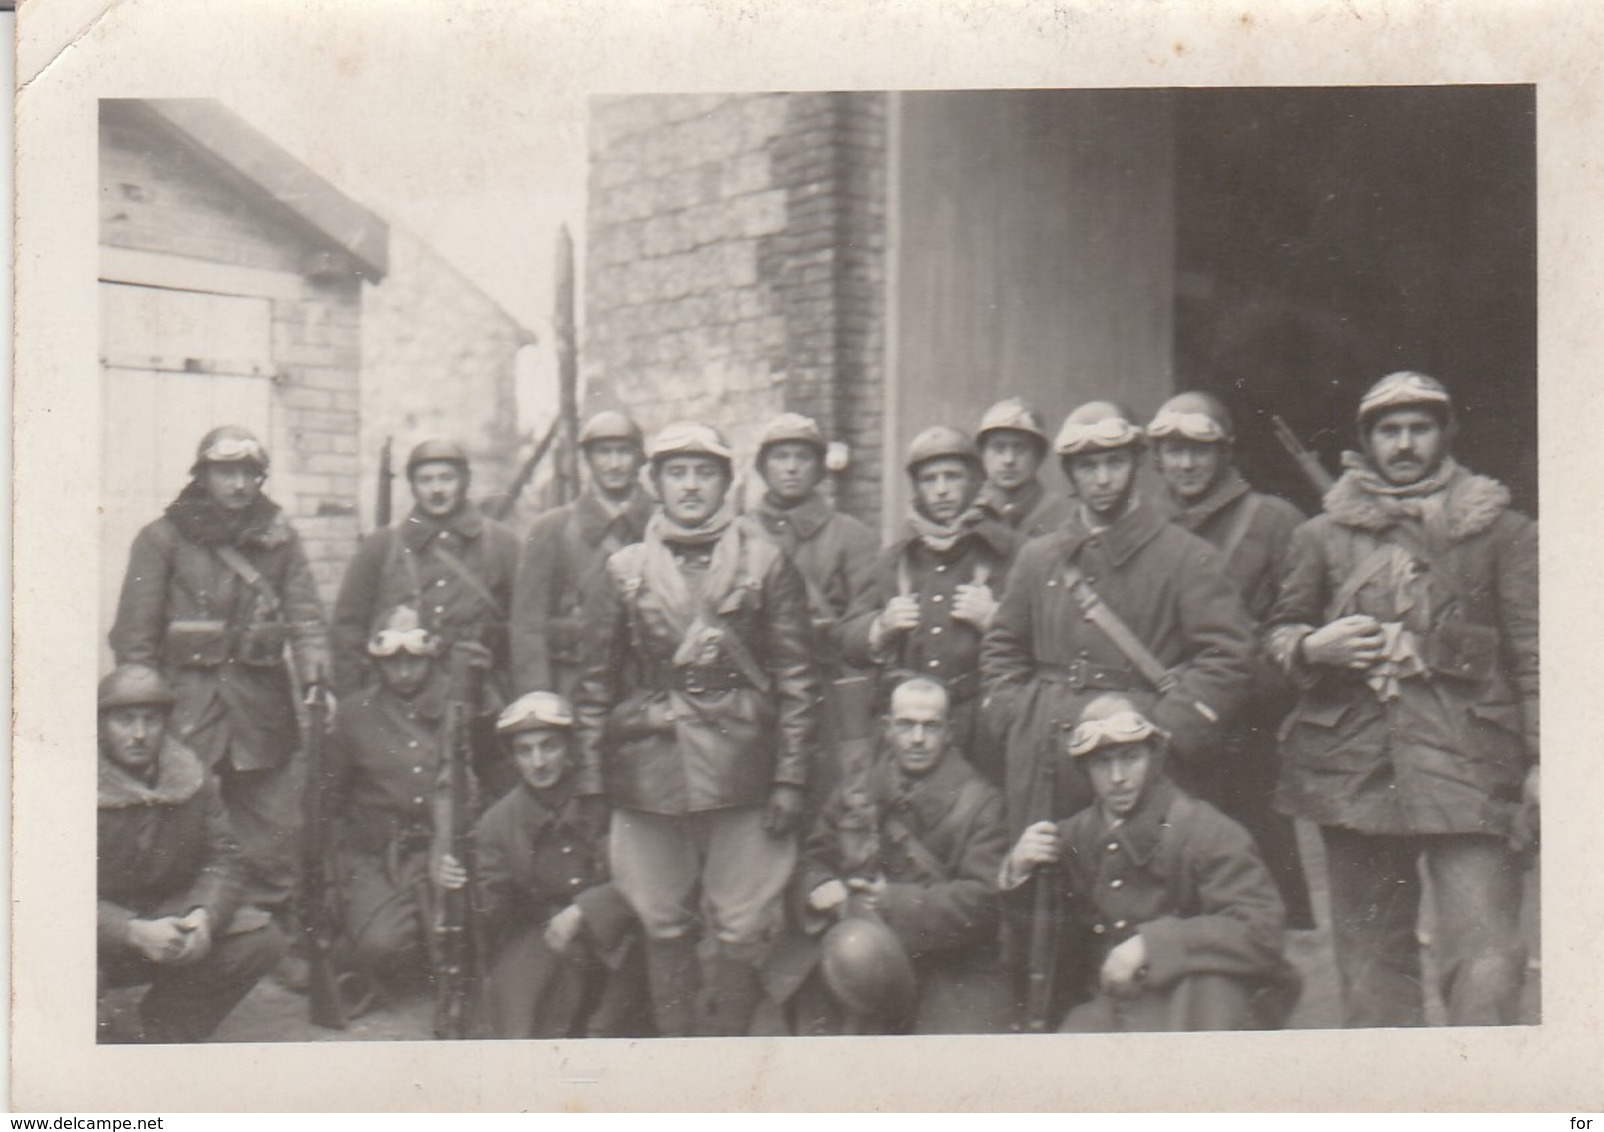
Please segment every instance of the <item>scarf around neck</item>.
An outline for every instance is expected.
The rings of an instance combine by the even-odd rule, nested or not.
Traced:
[[[947,553],[989,516],[986,511],[978,502],[974,502],[949,524],[941,524],[927,517],[916,508],[910,508],[907,520],[910,533],[929,549],[938,553]]]
[[[191,480],[167,508],[165,514],[186,540],[207,547],[256,543],[267,545],[275,541],[275,525],[280,512],[279,506],[261,494],[247,507],[239,511],[232,511],[218,504],[199,481]]]
[[[1434,474],[1409,485],[1396,485],[1387,480],[1367,457],[1355,451],[1345,451],[1341,457],[1345,472],[1344,479],[1350,480],[1360,490],[1371,497],[1374,503],[1391,516],[1402,518],[1421,518],[1432,504],[1441,504],[1443,494],[1459,468],[1452,457],[1445,457]]]
[[[725,631],[716,612],[735,586],[748,533],[738,522],[732,491],[714,515],[696,527],[683,527],[659,507],[648,521],[642,542],[642,581],[658,599],[668,623],[682,639],[673,659],[677,666],[708,663]],[[699,600],[692,597],[688,581],[669,546],[704,547],[714,545]]]

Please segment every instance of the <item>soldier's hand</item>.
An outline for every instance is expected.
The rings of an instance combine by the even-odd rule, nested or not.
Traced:
[[[839,879],[831,879],[815,887],[809,895],[808,900],[809,907],[818,912],[829,913],[839,911],[845,904],[848,898],[847,886]]]
[[[1349,669],[1364,669],[1383,658],[1385,647],[1385,633],[1380,623],[1369,615],[1353,614],[1336,620],[1314,631],[1304,638],[1301,645],[1305,661],[1310,664]]]
[[[916,629],[920,621],[920,612],[917,594],[897,595],[890,599],[877,618],[871,632],[877,634],[881,639]]]
[[[804,795],[802,788],[789,784],[780,784],[771,790],[762,827],[774,837],[787,837],[796,829],[803,806]]]
[[[584,914],[578,905],[569,905],[556,914],[547,924],[543,936],[546,945],[553,951],[563,955],[571,947],[581,928]]]
[[[164,917],[156,920],[131,920],[127,928],[127,938],[130,946],[149,961],[160,964],[170,964],[181,954],[186,945],[185,934],[179,927],[176,917]]]
[[[452,854],[448,852],[439,855],[435,860],[434,879],[437,886],[446,890],[458,890],[467,884],[468,878],[466,870]]]
[[[953,615],[955,619],[966,622],[983,631],[989,627],[996,614],[999,604],[988,585],[965,584],[957,587],[953,607]]]
[[[1114,997],[1129,997],[1139,993],[1145,983],[1147,958],[1144,938],[1138,933],[1112,949],[1107,956],[1100,973],[1100,985],[1103,992]]]
[[[888,885],[883,875],[874,878],[856,877],[849,879],[847,884],[858,907],[865,911],[873,911],[877,909]]]
[[[203,908],[197,907],[176,922],[182,936],[183,944],[179,953],[172,961],[174,965],[183,965],[204,959],[211,951],[212,941],[210,914]]]
[[[1039,867],[1057,864],[1059,860],[1059,842],[1056,824],[1050,821],[1040,821],[1026,828],[1010,855],[1011,870],[1018,876],[1026,876]]]

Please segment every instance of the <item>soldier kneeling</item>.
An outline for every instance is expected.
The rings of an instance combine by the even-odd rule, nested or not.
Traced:
[[[649,1000],[639,922],[609,878],[606,860],[607,812],[599,797],[578,797],[573,750],[573,717],[566,697],[538,690],[521,696],[500,715],[496,730],[509,741],[520,782],[485,812],[476,829],[478,915],[490,944],[491,959],[486,988],[494,1037],[513,1038],[615,1037],[650,1035]],[[439,863],[439,882],[445,888],[461,888],[469,879],[461,863],[448,853]]]
[[[899,685],[891,695],[886,724],[887,750],[867,774],[850,774],[821,814],[809,838],[798,878],[803,931],[823,935],[817,948],[789,947],[793,979],[811,969],[796,998],[795,1028],[798,1033],[882,1032],[968,1033],[1004,1030],[1009,1001],[1008,980],[995,955],[998,914],[995,881],[1007,839],[1001,793],[972,768],[949,738],[950,708],[947,692],[935,681],[916,677]],[[785,964],[777,960],[769,981]]]
[[[1088,704],[1068,739],[1067,754],[1084,762],[1097,800],[1065,822],[1038,821],[1026,829],[1004,863],[998,882],[1005,893],[1030,892],[1025,883],[1040,870],[1058,906],[1044,912],[1060,928],[1047,973],[1058,989],[1050,1017],[1062,1017],[1061,1032],[1156,1031],[1272,1028],[1282,1024],[1297,996],[1297,977],[1282,955],[1285,911],[1276,887],[1246,831],[1212,807],[1183,793],[1163,772],[1169,737],[1140,712],[1130,696],[1107,693]]]

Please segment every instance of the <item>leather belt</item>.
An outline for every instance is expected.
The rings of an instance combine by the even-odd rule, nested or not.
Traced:
[[[658,686],[660,690],[677,690],[692,694],[713,694],[752,686],[742,673],[731,667],[713,665],[673,668],[659,673]]]
[[[1140,675],[1128,667],[1100,665],[1078,658],[1067,665],[1043,664],[1037,666],[1036,676],[1045,682],[1067,684],[1077,692],[1087,690],[1119,691],[1141,689],[1147,687]]]

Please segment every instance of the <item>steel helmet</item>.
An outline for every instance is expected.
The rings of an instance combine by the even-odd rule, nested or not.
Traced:
[[[1177,437],[1199,443],[1213,443],[1230,444],[1234,438],[1234,425],[1230,412],[1220,400],[1207,393],[1193,391],[1179,394],[1163,403],[1146,430],[1147,437],[1154,440]]]
[[[97,710],[101,712],[128,706],[155,706],[170,710],[176,704],[176,696],[166,681],[156,670],[140,664],[126,664],[116,668],[102,679],[97,689]]]
[[[857,1013],[883,1017],[893,1022],[903,1021],[911,1016],[916,1000],[916,978],[911,961],[900,940],[878,915],[850,914],[828,930],[822,940],[822,972],[829,989],[842,1004]]]
[[[998,402],[989,408],[982,417],[976,438],[977,447],[983,449],[989,433],[1000,431],[1013,431],[1023,433],[1033,438],[1038,443],[1040,452],[1045,453],[1049,443],[1043,416],[1019,398],[1013,397]]]
[[[787,442],[804,443],[813,447],[823,456],[827,447],[823,434],[815,420],[797,413],[788,412],[780,415],[766,425],[758,437],[758,462],[762,460],[764,452],[770,445]]]
[[[215,428],[206,433],[198,444],[195,461],[190,471],[191,476],[198,476],[204,467],[211,463],[245,462],[256,465],[263,474],[270,466],[269,453],[255,435],[245,428],[235,425],[223,425]]]
[[[458,442],[432,437],[421,442],[412,449],[406,464],[406,474],[410,477],[418,466],[426,463],[439,462],[448,462],[457,464],[466,472],[469,466],[468,457],[464,448]]]
[[[1398,371],[1383,377],[1362,396],[1358,405],[1357,422],[1362,434],[1374,417],[1385,411],[1407,406],[1424,408],[1439,415],[1445,427],[1452,422],[1453,412],[1452,400],[1445,386],[1436,379],[1416,371]]]
[[[593,414],[585,423],[579,433],[578,444],[582,447],[596,441],[610,440],[625,441],[639,448],[644,448],[643,434],[638,424],[626,413],[620,410],[608,409]]]
[[[1093,401],[1080,406],[1070,413],[1060,430],[1055,442],[1055,451],[1062,457],[1076,456],[1089,451],[1104,451],[1141,444],[1144,430],[1134,423],[1134,414],[1118,404],[1107,401]]]
[[[969,436],[960,430],[944,425],[934,425],[917,434],[909,444],[905,465],[906,471],[912,476],[921,464],[936,458],[959,458],[978,468],[982,465],[978,451]]]
[[[727,469],[731,467],[733,451],[717,428],[704,423],[689,421],[676,421],[666,426],[653,437],[646,451],[647,458],[655,465],[673,456],[699,455],[712,457],[723,462]]]

